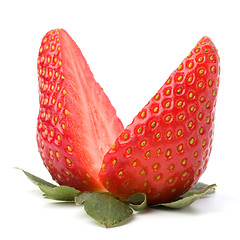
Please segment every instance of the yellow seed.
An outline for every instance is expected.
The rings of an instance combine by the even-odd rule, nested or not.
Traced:
[[[123,136],[124,140],[127,140],[129,138],[129,134],[127,133]]]
[[[166,108],[169,108],[171,104],[171,102],[167,102],[165,105]]]
[[[177,89],[177,93],[180,94],[182,92],[182,88],[181,87]]]
[[[142,133],[142,127],[140,127],[137,129],[137,133],[140,133],[138,134]]]
[[[170,178],[169,178],[168,182],[171,183],[173,182],[174,178],[172,177]]]
[[[203,57],[199,57],[198,60],[198,62],[202,62],[203,61]]]
[[[145,188],[147,186],[147,182],[145,181],[143,185]]]
[[[158,139],[161,137],[161,133],[157,133],[155,137]]]
[[[165,94],[168,95],[170,95],[171,91],[172,90],[168,89]]]
[[[54,99],[56,98],[52,99],[52,104],[55,104],[56,103],[56,99]]]
[[[209,102],[206,103],[206,108],[209,108]]]
[[[190,110],[190,112],[194,111],[195,109],[194,105],[193,107],[192,105],[189,110]]]
[[[169,78],[166,82],[166,84],[170,84],[171,83],[171,79]]]
[[[59,158],[60,158],[60,156],[59,152],[56,152],[56,157]]]
[[[199,74],[203,74],[204,73],[204,69],[200,69],[202,70],[199,70]]]
[[[180,107],[181,107],[183,103],[181,100],[176,104]]]
[[[131,154],[131,148],[128,148],[126,152],[127,155]]]
[[[177,133],[178,137],[179,136],[182,134],[182,130],[178,130]]]
[[[215,66],[211,67],[210,71],[213,72],[215,71],[215,67],[213,67]]]
[[[52,77],[52,71],[50,71],[49,74],[50,77]]]
[[[186,165],[187,160],[185,159],[187,158],[184,158],[181,163],[183,166]]]
[[[186,177],[187,173],[187,171],[185,171],[182,175],[182,177]]]
[[[190,129],[193,125],[193,122],[191,120],[188,124],[188,126]]]
[[[68,151],[71,152],[73,151],[73,148],[71,146],[67,146]]]
[[[175,167],[174,166],[172,163],[169,168],[169,170],[171,170]]]
[[[159,109],[158,107],[155,107],[153,110],[154,113],[157,113]]]
[[[193,97],[193,92],[190,92],[188,96],[191,100]]]
[[[54,135],[54,132],[52,130],[50,133],[51,137],[55,136]]]
[[[60,135],[59,134],[57,138],[59,142],[60,141],[62,140],[62,139]]]
[[[69,164],[73,163],[72,162],[70,159],[66,158],[66,162]]]
[[[176,188],[175,188],[170,191],[173,193],[176,191]]]
[[[181,143],[178,147],[178,151],[181,151],[183,149],[183,145]]]
[[[116,165],[117,161],[115,158],[112,162],[112,165]]]
[[[49,165],[53,165],[51,161],[49,159]]]
[[[188,80],[189,83],[191,83],[193,79],[193,77],[189,77]]]
[[[214,97],[216,93],[214,89],[212,92],[212,96]]]
[[[182,120],[184,116],[183,114],[180,114],[178,118],[180,120]]]
[[[160,98],[160,94],[156,94],[154,98],[155,100],[159,100]]]
[[[102,169],[105,169],[106,166],[104,162],[102,165]]]
[[[62,91],[63,95],[66,95],[66,90],[65,89]]]
[[[55,74],[56,79],[57,77],[58,79],[59,74],[57,71]]]
[[[153,169],[157,169],[158,165],[158,163],[156,163],[155,165],[154,163]]]
[[[116,149],[116,143],[114,143],[111,148],[114,150]]]
[[[192,145],[194,142],[194,138],[192,138],[189,140],[189,144]]]
[[[203,86],[203,82],[200,82],[198,85],[199,88],[202,88]]]
[[[132,164],[133,168],[134,167],[138,164],[137,163],[135,160]]]
[[[59,61],[58,65],[59,64],[60,67],[62,65],[62,61]]]
[[[167,116],[165,119],[165,121],[169,122],[171,118],[171,116]]]
[[[169,157],[171,154],[171,150],[169,148],[166,152],[166,156]]]
[[[168,138],[170,137],[172,133],[171,132],[170,130],[169,130],[166,135]]]
[[[203,129],[204,128],[200,127],[199,132],[201,135],[203,133]]]
[[[62,102],[61,104],[59,101],[58,106],[59,109],[62,108]]]
[[[191,61],[188,65],[188,67],[190,70],[193,66],[193,63]]]
[[[157,181],[158,180],[161,178],[161,174],[158,174],[156,177]]]
[[[61,80],[65,80],[65,77],[63,76],[61,76]]]
[[[144,140],[139,144],[143,147],[146,145],[146,141]]]
[[[150,155],[150,151],[149,151],[144,155],[148,158]]]
[[[177,69],[178,71],[179,69],[179,71],[183,69],[183,65],[181,63]]]
[[[181,81],[183,78],[183,76],[181,75],[176,79],[179,81]]]
[[[161,149],[160,148],[155,152],[159,155],[161,153]]]
[[[59,46],[57,50],[60,52],[61,48]]]
[[[201,50],[198,48],[194,51],[197,53]]]
[[[196,150],[194,153],[194,157],[196,157],[198,153],[197,152]]]
[[[207,125],[210,121],[210,120],[209,116],[207,116],[206,121]]]
[[[212,61],[213,61],[214,57],[212,55],[208,58]]]
[[[144,112],[143,110],[140,115],[142,117],[140,118],[145,118],[146,114],[145,110]]]
[[[202,113],[199,113],[198,118],[201,119],[203,115]]]
[[[200,102],[203,102],[205,99],[203,96],[200,98]]]
[[[123,171],[120,171],[119,174],[119,176],[122,176],[123,175]]]
[[[208,82],[208,85],[211,86],[212,86],[212,82],[211,78]]]
[[[53,46],[51,48],[53,52],[55,49],[55,45],[51,45]]]
[[[151,124],[151,126],[153,129],[156,125],[156,122],[154,120]]]
[[[50,49],[49,48],[49,45],[46,45],[46,50]]]
[[[69,113],[70,112],[66,109],[65,108],[64,114],[67,116]]]
[[[62,129],[65,130],[66,129],[66,125],[64,124],[62,124]]]
[[[143,175],[145,174],[145,170],[143,170],[145,169],[141,170],[140,174]]]
[[[48,64],[49,63],[51,62],[51,58],[49,56],[47,59]]]
[[[70,176],[70,172],[66,170],[65,169],[65,173],[69,176]]]

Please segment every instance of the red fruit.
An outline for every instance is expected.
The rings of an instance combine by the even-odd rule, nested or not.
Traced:
[[[175,71],[170,76],[166,82],[134,119],[132,123],[121,133],[110,150],[105,155],[99,176],[106,189],[121,198],[127,198],[134,193],[145,193],[150,204],[160,203],[173,201],[188,190],[195,184],[206,169],[212,146],[214,123],[214,115],[219,82],[219,57],[216,49],[214,45],[208,37],[203,37],[196,46]]]
[[[54,30],[47,33],[43,38],[39,52],[38,63],[39,85],[39,94],[40,106],[37,129],[37,140],[40,153],[45,165],[54,179],[61,185],[65,185],[73,187],[79,190],[98,191],[103,191],[104,187],[99,180],[98,175],[101,165],[103,157],[123,128],[121,121],[117,118],[115,110],[103,90],[95,80],[84,57],[76,44],[64,30]]]

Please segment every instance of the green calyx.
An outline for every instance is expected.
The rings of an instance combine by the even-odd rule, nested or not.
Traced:
[[[110,193],[106,192],[101,193],[93,192],[81,192],[71,187],[65,186],[58,186],[48,182],[28,172],[21,169],[17,168],[23,172],[28,178],[31,181],[40,188],[45,198],[54,200],[63,201],[73,202],[77,205],[84,205],[84,209],[88,215],[98,222],[102,227],[110,228],[121,225],[128,219],[130,218],[134,211],[142,211],[148,207],[146,194],[142,193],[137,193],[130,196],[128,200],[122,200],[118,198]],[[164,203],[148,206],[153,208],[158,207],[164,207],[171,208],[175,209],[184,208],[206,195],[215,191],[216,184],[209,185],[202,183],[198,182],[187,192],[174,201],[168,203]]]

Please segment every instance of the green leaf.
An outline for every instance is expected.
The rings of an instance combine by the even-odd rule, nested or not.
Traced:
[[[36,185],[38,185],[36,186],[42,185],[53,188],[56,187],[57,187],[57,186],[46,181],[36,176],[29,173],[30,172],[24,171],[25,170],[18,168],[14,168],[17,169],[18,169],[22,171],[28,178],[28,179]]]
[[[19,168],[16,168],[22,171],[29,179],[31,181],[40,188],[40,190],[44,193],[43,195],[45,198],[62,201],[74,201],[75,197],[76,196],[81,192],[73,188],[66,186],[57,186],[46,181],[29,173],[29,172],[23,170]]]
[[[137,193],[135,194],[130,196],[129,200],[128,201],[131,207],[136,211],[140,211],[146,208],[147,208],[147,201],[146,194],[142,193]]]
[[[71,201],[73,202],[75,198],[75,197],[81,192],[73,188],[66,186],[58,186],[53,188],[42,185],[39,185],[40,190],[45,193],[42,195],[46,198],[55,200],[64,201]]]
[[[77,205],[84,203],[84,208],[87,214],[102,225],[103,226],[107,228],[109,228],[117,226],[123,222],[127,219],[132,215],[133,211],[127,204],[121,201],[112,195],[108,193],[104,193],[88,192],[89,193],[85,193],[78,195],[75,199],[75,201]]]
[[[201,183],[196,183],[188,192],[183,195],[178,199],[176,201],[154,205],[154,207],[157,206],[162,206],[170,208],[175,208],[175,209],[187,207],[195,201],[207,194],[210,193],[214,192],[215,188],[216,188],[216,184],[209,185]]]

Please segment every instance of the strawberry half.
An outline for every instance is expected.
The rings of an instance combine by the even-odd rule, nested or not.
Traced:
[[[37,140],[40,154],[45,165],[54,179],[61,185],[65,185],[73,187],[79,190],[98,191],[102,191],[105,189],[99,180],[98,175],[104,155],[111,146],[115,139],[123,130],[123,126],[108,98],[94,78],[85,59],[77,45],[67,33],[66,31],[57,29],[49,32],[45,35],[42,41],[39,52],[38,63],[39,94],[40,106],[37,128]]]
[[[219,74],[220,70],[218,53],[212,41],[207,37],[203,37],[192,50],[159,90],[120,135],[111,148],[105,155],[99,176],[106,189],[121,198],[127,198],[134,193],[145,193],[147,196],[148,203],[153,204],[173,201],[188,190],[195,184],[206,169],[211,151],[212,145],[214,125],[214,115],[219,83]]]

